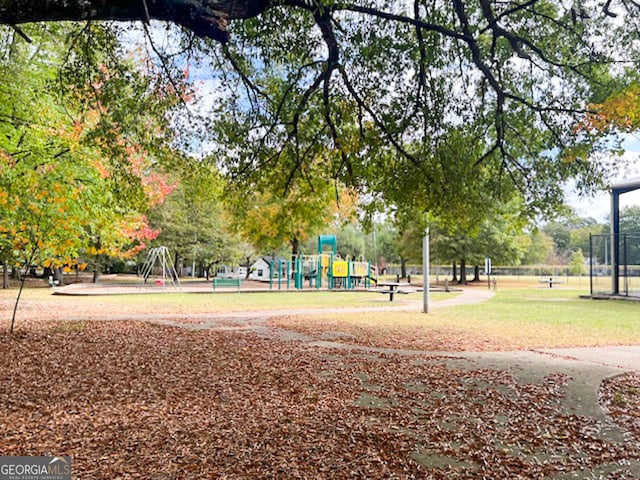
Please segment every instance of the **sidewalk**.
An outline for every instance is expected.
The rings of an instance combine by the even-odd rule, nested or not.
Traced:
[[[538,352],[565,359],[579,361],[586,364],[592,364],[595,366],[610,367],[627,370],[633,370],[640,371],[640,346],[610,346],[608,347],[595,347],[573,348],[551,349],[545,349],[535,350]]]
[[[493,297],[496,292],[484,287],[476,286],[478,287],[467,287],[461,288],[461,293],[451,298],[434,302],[433,302],[432,307],[436,309],[447,307],[477,303],[483,302]]]

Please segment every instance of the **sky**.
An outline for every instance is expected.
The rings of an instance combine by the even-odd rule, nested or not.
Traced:
[[[607,217],[610,213],[610,195],[607,191],[600,192],[592,197],[586,198],[580,198],[573,190],[571,184],[568,184],[565,190],[565,199],[568,204],[573,207],[578,215],[582,217],[591,217],[600,222],[605,222]],[[624,156],[629,162],[629,167],[616,179],[616,183],[623,180],[640,178],[640,139],[635,137],[630,136],[623,144],[625,151]],[[620,196],[620,210],[633,205],[640,206],[640,190],[627,193]]]

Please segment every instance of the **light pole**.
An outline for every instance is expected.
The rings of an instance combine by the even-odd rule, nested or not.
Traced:
[[[379,274],[378,269],[377,245],[376,238],[376,232],[375,221],[374,219],[373,226],[373,241],[374,259],[374,263],[376,270],[376,274]]]
[[[423,241],[423,285],[424,283],[423,292],[423,313],[430,313],[430,300],[429,281],[430,271],[429,264],[430,260],[429,253],[429,230],[428,213],[427,215],[427,225],[425,229],[425,235]]]

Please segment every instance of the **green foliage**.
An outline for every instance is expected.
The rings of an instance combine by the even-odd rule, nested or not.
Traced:
[[[640,264],[640,206],[629,206],[622,209],[620,213],[620,248],[622,253],[626,245],[626,263],[635,265]]]
[[[360,259],[365,253],[365,236],[364,232],[352,223],[348,223],[341,228],[337,233],[337,240],[338,254],[343,258]]]
[[[554,242],[551,237],[540,230],[536,228],[528,236],[529,241],[522,259],[521,263],[525,265],[546,264],[554,252]]]
[[[569,272],[573,275],[582,275],[587,273],[587,267],[585,258],[581,249],[572,252],[569,262]]]
[[[31,35],[41,35],[44,44],[37,50],[30,49],[21,39],[13,38],[6,30],[0,33],[6,48],[0,67],[0,184],[0,230],[5,258],[27,265],[47,260],[63,264],[75,258],[83,244],[80,239],[82,230],[97,211],[92,210],[94,197],[103,198],[99,188],[95,188],[99,177],[96,171],[86,171],[86,150],[79,146],[73,135],[73,127],[65,111],[49,87],[57,72],[49,64],[53,52],[59,51],[46,29],[34,27]]]
[[[217,171],[208,164],[185,158],[179,171],[172,172],[181,179],[178,188],[170,194],[166,201],[154,208],[149,215],[150,225],[161,232],[153,244],[166,246],[179,259],[190,263],[195,262],[202,274],[216,264],[238,264],[245,256],[241,240],[230,233],[230,220],[223,205],[222,194],[224,183]]]
[[[579,249],[585,252],[589,252],[589,234],[598,234],[605,233],[606,227],[597,224],[595,220],[591,218],[581,218],[572,209],[565,209],[562,215],[544,225],[542,231],[547,235],[553,239],[555,254],[560,261],[567,262],[574,251]]]
[[[104,26],[88,25],[83,27],[72,25],[25,26],[35,48],[7,29],[0,30],[0,156],[0,208],[1,212],[0,241],[4,258],[26,265],[37,263],[53,267],[78,263],[82,257],[97,265],[109,256],[127,256],[144,247],[144,243],[156,234],[148,228],[144,214],[149,205],[160,203],[173,186],[157,166],[157,161],[169,151],[171,137],[161,138],[169,125],[164,117],[176,102],[172,95],[159,95],[153,79],[123,58],[114,32]]]
[[[225,195],[226,203],[232,216],[232,227],[260,251],[269,254],[279,250],[287,244],[295,255],[298,251],[301,243],[313,236],[333,229],[353,217],[356,199],[351,192],[333,183],[328,183],[323,180],[323,174],[316,176],[311,172],[307,178],[293,180],[287,185],[285,179],[274,171],[264,175],[250,184],[230,184]]]
[[[594,149],[586,145],[582,156],[565,153],[579,147],[582,134],[573,126],[582,121],[588,102],[606,96],[607,85],[622,84],[608,65],[608,56],[624,45],[612,34],[605,43],[591,38],[626,29],[600,12],[574,23],[572,7],[546,1],[522,5],[515,2],[484,3],[467,1],[409,5],[383,1],[367,8],[336,2],[321,7],[291,8],[284,5],[266,10],[260,17],[232,24],[232,42],[223,49],[210,49],[221,91],[212,113],[214,142],[219,146],[216,154],[229,178],[252,190],[263,176],[279,195],[300,181],[316,184],[338,182],[367,196],[368,210],[407,209],[416,213],[428,211],[449,228],[462,222],[467,229],[481,223],[485,205],[495,200],[505,203],[519,196],[521,209],[531,218],[554,212],[563,201],[562,184],[574,177],[580,190],[601,186],[616,165],[584,156]]]
[[[640,233],[640,206],[634,205],[636,206],[628,206],[622,209],[620,213],[620,233]]]
[[[518,265],[525,252],[527,245],[526,235],[524,229],[526,225],[523,220],[518,203],[514,201],[508,204],[492,203],[485,211],[485,217],[479,225],[472,229],[442,227],[437,221],[431,229],[432,241],[431,245],[435,256],[439,262],[463,262],[474,265],[483,265],[485,257],[490,257],[494,265]]]
[[[399,239],[399,235],[396,227],[390,220],[382,222],[374,222],[371,226],[371,232],[368,237],[367,250],[367,258],[374,264],[399,263],[400,261],[397,248]]]
[[[595,102],[604,105],[602,112],[622,118],[634,113],[635,88],[616,94],[638,77],[619,65],[623,51],[633,60],[636,31],[597,9],[576,21],[574,7],[545,0],[525,3],[460,1],[402,4],[386,0],[367,7],[332,1],[270,7],[259,17],[231,24],[231,42],[223,47],[166,29],[166,42],[136,49],[127,28],[102,23],[25,26],[35,46],[30,48],[7,27],[1,34],[0,151],[11,157],[8,164],[25,155],[38,170],[54,160],[72,162],[69,170],[58,174],[80,179],[86,172],[95,189],[83,184],[88,222],[79,221],[87,251],[97,257],[139,250],[153,235],[142,214],[169,194],[179,176],[191,183],[178,189],[165,209],[156,209],[153,221],[162,230],[162,241],[172,245],[179,255],[210,264],[244,255],[230,247],[235,238],[224,232],[228,224],[246,240],[268,253],[288,245],[296,252],[301,241],[351,220],[357,201],[367,217],[380,210],[394,219],[387,243],[380,234],[379,255],[393,261],[417,260],[426,211],[436,221],[443,240],[438,257],[479,262],[486,256],[515,263],[527,247],[520,234],[524,220],[555,212],[562,204],[564,181],[573,177],[582,190],[602,185],[616,167],[599,157],[590,157],[600,134],[586,128],[585,111]],[[194,186],[196,175],[215,175],[215,171],[181,170],[184,159],[174,153],[175,146],[193,152],[196,142],[214,151],[205,161],[215,165],[227,184],[216,178],[209,197]],[[544,230],[555,239],[561,257],[584,245],[589,224],[567,233],[558,226]],[[211,80],[217,92],[207,112],[190,103],[198,93],[190,79],[190,68],[195,78]],[[19,224],[10,208],[3,209],[7,231]],[[0,246],[4,253],[13,250],[12,241],[4,234]],[[223,188],[226,213],[216,200]],[[132,235],[130,225],[144,236]],[[5,185],[15,181],[7,173]]]

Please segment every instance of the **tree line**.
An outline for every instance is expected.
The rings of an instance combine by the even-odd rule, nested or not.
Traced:
[[[106,7],[89,2],[49,2],[46,10],[30,2],[7,2],[0,13],[0,127],[0,253],[6,269],[39,265],[52,273],[86,267],[98,275],[113,258],[134,259],[146,247],[160,241],[174,245],[177,257],[193,260],[204,273],[217,264],[261,252],[275,252],[285,245],[294,255],[315,231],[338,230],[350,223],[369,233],[379,215],[389,218],[403,251],[399,263],[407,263],[427,223],[442,241],[437,254],[462,268],[478,265],[480,255],[513,262],[527,249],[514,240],[542,218],[552,218],[562,211],[562,184],[571,178],[584,193],[603,187],[625,166],[619,156],[621,135],[638,127],[637,26],[640,7],[634,2],[561,5],[551,1],[507,2],[422,0],[411,3],[385,2],[283,1],[195,2],[149,1],[134,5]],[[558,258],[569,254],[566,248],[554,238]]]

